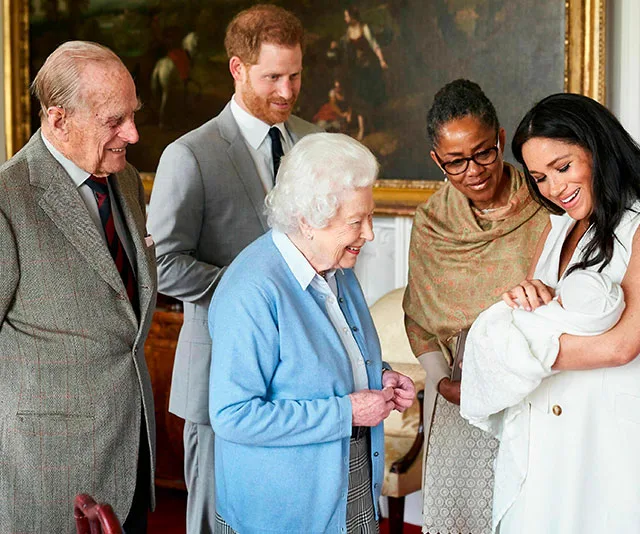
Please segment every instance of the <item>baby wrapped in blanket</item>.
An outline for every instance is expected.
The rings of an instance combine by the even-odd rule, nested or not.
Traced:
[[[470,423],[492,434],[500,440],[500,447],[495,464],[494,499],[493,511],[494,527],[517,496],[527,475],[529,436],[529,410],[527,398],[548,377],[556,373],[551,368],[555,361],[559,350],[559,339],[562,333],[584,336],[592,336],[604,333],[618,322],[625,307],[623,292],[619,284],[613,283],[607,275],[578,269],[562,279],[557,289],[558,298],[530,312],[522,309],[513,309],[503,302],[499,302],[481,313],[471,327],[466,341],[463,363],[460,412]]]
[[[558,298],[530,312],[523,309],[513,309],[501,300],[480,314],[470,329],[465,346],[461,390],[461,415],[471,423],[499,437],[504,423],[503,410],[517,407],[529,394],[535,390],[544,378],[554,373],[551,369],[559,351],[559,336],[564,333],[582,336],[592,336],[604,333],[617,323],[625,307],[623,292],[619,284],[614,283],[604,274],[579,269],[571,273],[562,280],[557,290]]]

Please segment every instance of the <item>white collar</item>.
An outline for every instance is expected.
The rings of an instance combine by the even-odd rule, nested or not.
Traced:
[[[91,174],[78,167],[74,162],[70,160],[60,153],[46,137],[41,130],[41,137],[46,147],[52,155],[60,164],[71,178],[76,187],[80,187],[87,179]]]
[[[285,233],[276,230],[272,230],[272,240],[287,264],[289,268],[303,290],[306,290],[316,277],[322,282],[326,283],[331,278],[335,275],[335,269],[328,270],[325,277],[320,276],[311,265],[302,253],[293,243]]]
[[[231,100],[231,112],[244,138],[253,148],[257,150],[267,136],[271,126],[251,114],[245,110],[237,103],[235,93]],[[284,139],[286,139],[286,130],[285,123],[279,123],[272,125],[279,129]]]

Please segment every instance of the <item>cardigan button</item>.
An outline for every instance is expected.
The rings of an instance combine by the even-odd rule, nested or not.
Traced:
[[[364,362],[368,365],[371,365],[372,363],[372,361],[370,360],[366,360],[366,362]]]
[[[554,415],[559,416],[562,414],[562,410],[561,406],[557,405],[555,405],[552,407],[552,411]]]
[[[344,299],[343,297],[339,297],[338,301],[341,303],[344,303]]]
[[[356,326],[352,326],[352,330],[355,332],[359,331],[358,330],[358,327]]]
[[[377,451],[373,453],[374,457],[378,457],[379,455],[379,451],[378,453]]]

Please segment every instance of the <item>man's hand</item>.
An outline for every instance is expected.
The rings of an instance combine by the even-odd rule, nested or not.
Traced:
[[[411,378],[392,370],[385,370],[382,375],[382,380],[383,388],[392,387],[394,392],[394,396],[393,400],[395,409],[400,412],[403,412],[413,404],[415,397],[415,386]]]
[[[376,426],[385,419],[386,419],[395,406],[394,399],[394,390],[391,386],[382,390],[362,390],[349,395],[352,406],[352,426],[367,426],[371,427]]]
[[[456,405],[460,405],[460,389],[461,381],[452,381],[448,378],[443,378],[438,384],[438,392],[448,401]]]

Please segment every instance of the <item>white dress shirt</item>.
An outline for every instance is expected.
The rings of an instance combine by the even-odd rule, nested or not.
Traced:
[[[326,278],[319,275],[300,251],[291,241],[287,235],[281,232],[272,230],[272,239],[291,271],[303,290],[311,286],[320,294],[320,298],[325,302],[325,309],[328,317],[339,336],[348,355],[353,373],[354,383],[354,391],[369,389],[369,384],[365,361],[345,317],[340,308],[337,297],[337,284],[335,278],[335,270],[326,271]]]
[[[77,165],[60,153],[41,131],[41,137],[46,147],[52,155],[60,164],[68,174],[75,185],[88,211],[91,218],[103,239],[106,245],[107,243],[106,238],[100,217],[96,198],[94,192],[85,182],[92,175],[77,166]],[[130,241],[123,218],[112,190],[110,182],[108,183],[110,199],[112,199],[111,206],[116,232],[122,243],[131,265],[136,265],[132,258],[135,258],[133,245]],[[135,277],[135,268],[133,268],[133,273]]]
[[[236,101],[236,96],[234,95],[231,100],[231,104],[230,109],[243,137],[254,162],[260,178],[266,193],[272,189],[274,183],[273,162],[271,148],[272,143],[268,133],[271,127],[266,123],[247,112]],[[292,148],[293,142],[284,122],[273,125],[280,130],[283,150],[285,154]]]

